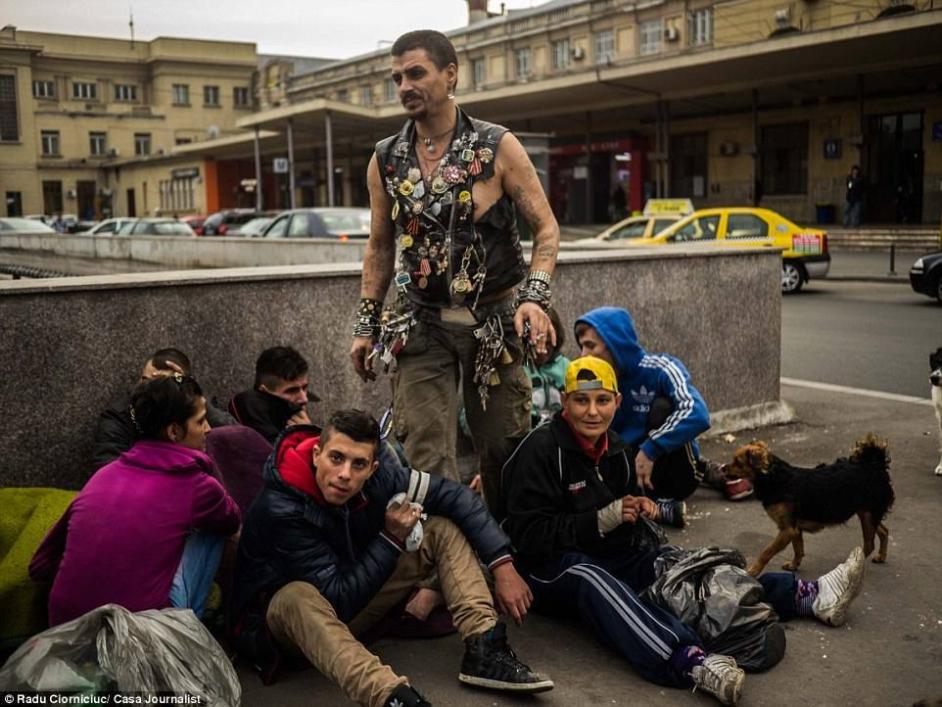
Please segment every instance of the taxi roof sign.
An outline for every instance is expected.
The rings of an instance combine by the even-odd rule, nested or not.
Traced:
[[[691,199],[649,199],[645,204],[643,214],[645,216],[651,216],[663,214],[674,214],[684,216],[694,212],[694,208]]]

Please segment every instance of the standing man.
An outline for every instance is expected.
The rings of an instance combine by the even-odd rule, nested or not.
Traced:
[[[853,165],[847,178],[846,183],[845,207],[843,219],[843,225],[846,227],[855,227],[860,225],[860,219],[863,196],[864,185],[864,181],[860,173],[860,169],[858,165]]]
[[[502,464],[530,427],[530,384],[522,368],[524,335],[540,354],[555,341],[555,332],[545,311],[550,303],[550,283],[558,251],[559,231],[534,168],[519,140],[504,127],[471,118],[456,105],[454,95],[458,74],[458,59],[452,43],[440,32],[419,29],[401,36],[392,47],[392,76],[409,119],[400,132],[378,143],[367,174],[372,210],[371,233],[364,257],[361,295],[351,354],[356,372],[365,380],[374,379],[376,362],[398,362],[395,383],[395,428],[412,466],[455,479],[459,378],[463,383],[463,395],[473,442],[479,455],[485,498],[492,513],[499,508],[499,475]],[[534,233],[530,272],[522,256],[515,212],[520,211]],[[383,300],[395,273],[396,309],[384,327],[380,320]]]

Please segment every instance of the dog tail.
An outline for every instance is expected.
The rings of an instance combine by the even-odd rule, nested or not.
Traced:
[[[880,522],[892,506],[895,500],[895,496],[889,472],[890,458],[887,440],[879,438],[871,432],[858,440],[851,456],[851,460],[870,470],[876,477],[873,488],[872,509],[876,522]]]
[[[873,464],[888,468],[890,461],[887,440],[877,437],[874,433],[870,432],[863,437],[857,440],[854,450],[851,455],[851,460],[858,463],[865,464]]]

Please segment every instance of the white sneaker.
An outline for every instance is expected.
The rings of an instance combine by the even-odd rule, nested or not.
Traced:
[[[691,676],[695,684],[695,690],[699,688],[713,695],[724,705],[736,705],[741,696],[745,677],[745,672],[738,666],[732,657],[716,654],[711,654],[706,657],[703,664],[693,668]]]
[[[818,594],[812,605],[815,617],[831,626],[840,626],[845,622],[847,609],[860,590],[864,576],[865,560],[862,547],[857,547],[851,552],[846,561],[818,579]]]

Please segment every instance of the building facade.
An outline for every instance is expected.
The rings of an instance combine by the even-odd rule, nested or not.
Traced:
[[[549,139],[548,193],[560,221],[577,223],[610,221],[616,189],[624,193],[630,209],[639,209],[650,196],[690,197],[696,206],[760,204],[802,221],[839,216],[845,200],[845,179],[852,165],[859,165],[866,179],[865,218],[872,223],[938,223],[942,205],[942,10],[928,1],[884,0],[654,0],[632,3],[609,0],[554,0],[538,7],[486,18],[472,1],[470,25],[448,32],[460,55],[458,101],[474,115],[505,124],[519,133],[542,135]],[[374,143],[402,117],[385,49],[291,76],[278,111],[262,111],[240,121],[240,125],[284,132],[288,121],[296,131],[315,125],[309,141],[295,140],[294,151],[302,162],[312,159],[326,146],[317,126],[327,105],[354,107],[375,117],[371,124],[341,145],[362,175]]]
[[[161,211],[199,211],[205,198],[206,169],[201,160],[191,160],[147,181],[134,178],[137,170],[145,171],[151,160],[171,154],[176,147],[237,134],[236,120],[251,113],[255,104],[253,81],[258,67],[255,44],[167,38],[138,41],[20,31],[10,26],[0,29],[0,193],[5,197],[4,215],[72,213],[85,220],[117,215],[152,215]]]

